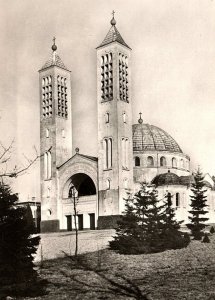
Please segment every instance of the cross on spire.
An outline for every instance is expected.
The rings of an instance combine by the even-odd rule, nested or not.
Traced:
[[[56,47],[55,42],[56,38],[54,36],[53,38],[53,42],[52,49],[54,53],[57,49],[57,45]]]
[[[110,22],[112,26],[115,26],[116,25],[116,21],[114,17],[115,11],[113,9],[112,14],[113,16],[111,22]]]
[[[142,124],[143,122],[142,117],[142,113],[140,111],[139,115],[140,115],[139,121],[138,119],[139,124]]]

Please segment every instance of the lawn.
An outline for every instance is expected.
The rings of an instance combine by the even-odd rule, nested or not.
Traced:
[[[42,278],[47,279],[48,283],[46,289],[48,294],[34,299],[111,299],[145,299],[143,295],[148,294],[148,299],[161,300],[185,299],[190,300],[204,299],[210,300],[215,299],[215,234],[210,237],[211,243],[207,244],[196,241],[192,241],[190,245],[184,249],[167,251],[155,254],[139,255],[120,255],[107,249],[85,253],[80,255],[78,264],[70,257],[59,258],[38,263],[39,272]]]

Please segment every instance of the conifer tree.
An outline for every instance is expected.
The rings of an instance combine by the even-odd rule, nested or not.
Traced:
[[[160,206],[158,198],[158,193],[154,185],[146,184],[142,184],[141,189],[135,196],[137,212],[137,214],[139,217],[139,221],[141,225],[142,239],[145,246],[145,252],[157,252],[161,251],[161,235],[163,215],[162,212],[162,206]]]
[[[37,275],[36,271],[34,269],[33,258],[33,254],[35,254],[39,243],[40,237],[32,237],[31,235],[34,230],[26,218],[26,208],[15,205],[17,201],[17,195],[12,193],[10,187],[1,183],[0,184],[0,278],[1,286],[6,285],[17,284],[21,282],[27,283],[36,279]]]
[[[110,248],[114,250],[118,250],[120,252],[118,253],[129,254],[133,254],[137,253],[140,246],[141,239],[140,236],[140,232],[138,224],[138,218],[136,214],[135,209],[134,199],[132,199],[130,195],[129,195],[127,199],[125,199],[125,210],[122,215],[120,220],[118,221],[118,225],[116,229],[116,236],[114,236],[114,240],[109,242]]]
[[[184,235],[180,230],[180,225],[184,222],[182,221],[177,221],[176,219],[175,210],[173,207],[172,203],[172,199],[173,195],[170,194],[172,193],[168,193],[165,198],[167,199],[164,201],[163,210],[163,225],[162,232],[163,248],[164,250],[169,249],[176,249],[185,247],[189,244],[190,240],[189,237],[185,236]]]
[[[125,210],[120,221],[118,223],[118,227],[116,230],[116,235],[113,241],[110,242],[110,248],[119,251],[119,253],[130,254],[134,254],[154,252],[160,251],[160,236],[162,224],[161,221],[162,218],[161,209],[158,205],[157,192],[154,187],[148,184],[143,183],[140,190],[135,194],[133,198],[129,197],[126,201]]]
[[[209,212],[206,209],[208,205],[206,204],[207,198],[206,194],[207,190],[205,188],[205,184],[203,180],[204,178],[202,173],[199,168],[194,176],[195,181],[192,185],[191,192],[192,190],[192,195],[190,196],[191,200],[191,210],[188,212],[192,215],[190,216],[189,217],[190,223],[186,225],[191,231],[193,238],[200,241],[203,235],[203,231],[206,226],[205,223],[208,219],[208,218],[204,216]]]

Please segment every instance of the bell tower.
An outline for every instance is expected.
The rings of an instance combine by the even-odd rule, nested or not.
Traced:
[[[66,67],[57,53],[57,48],[54,37],[52,48],[52,53],[50,58],[39,71],[40,108],[40,152],[41,156],[40,163],[41,191],[41,231],[59,231],[59,202],[57,174],[57,167],[69,159],[72,155],[72,129],[71,106],[71,76],[70,72]]]
[[[132,120],[131,97],[131,72],[130,68],[131,60],[131,48],[125,42],[116,27],[116,22],[113,11],[113,17],[111,21],[111,27],[104,40],[97,48],[97,95],[98,117],[98,152],[99,164],[98,168],[99,182],[99,216],[105,216],[118,215],[124,210],[124,200],[127,196],[127,192],[131,191],[133,180],[133,167],[132,163],[133,159],[132,150]]]

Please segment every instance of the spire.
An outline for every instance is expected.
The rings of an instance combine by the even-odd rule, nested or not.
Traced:
[[[97,48],[99,48],[109,44],[113,42],[117,42],[121,44],[130,49],[130,48],[125,42],[117,29],[115,25],[116,25],[116,21],[114,17],[115,11],[113,11],[112,14],[113,16],[110,22],[111,26],[111,27],[104,40],[103,41]]]
[[[53,37],[53,44],[51,48],[52,51],[52,55],[51,56],[42,67],[40,70],[42,70],[52,66],[57,66],[66,70],[68,70],[66,66],[64,64],[59,56],[56,51],[57,51],[57,45],[55,43],[56,39],[57,38]]]

